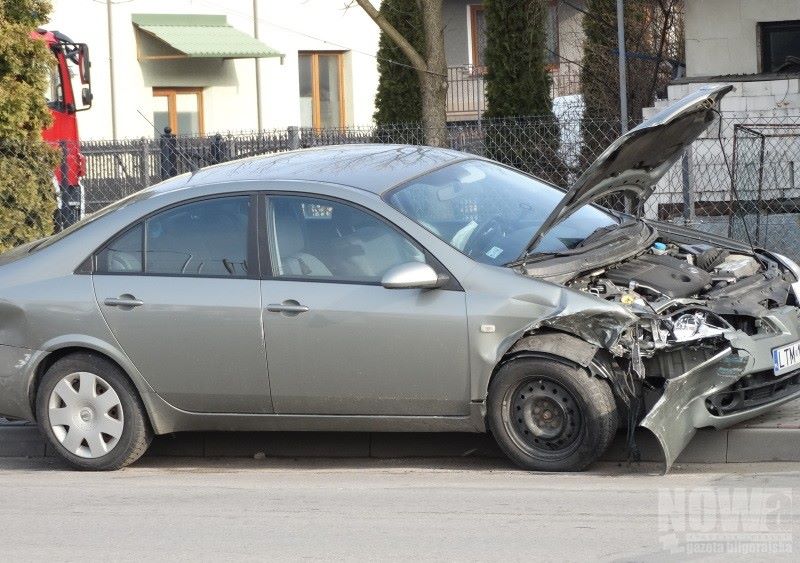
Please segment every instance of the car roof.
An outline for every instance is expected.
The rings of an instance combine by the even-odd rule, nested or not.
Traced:
[[[326,146],[258,156],[232,161],[202,169],[194,173],[188,183],[180,187],[228,182],[263,180],[301,180],[345,185],[380,194],[403,182],[452,162],[478,157],[452,150],[425,146],[382,144],[352,144]]]

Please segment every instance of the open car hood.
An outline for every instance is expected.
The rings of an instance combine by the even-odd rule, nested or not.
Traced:
[[[734,88],[730,84],[704,87],[674,103],[615,140],[586,170],[576,181],[533,236],[526,250],[528,253],[546,232],[584,205],[615,193],[625,193],[631,197],[638,211],[652,194],[657,183],[677,160],[682,156],[683,150],[705,131],[714,119],[719,100]]]

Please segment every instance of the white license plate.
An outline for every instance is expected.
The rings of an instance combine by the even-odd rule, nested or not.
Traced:
[[[781,375],[800,367],[800,341],[799,341],[780,347],[772,349],[772,353],[774,366],[774,375]]]

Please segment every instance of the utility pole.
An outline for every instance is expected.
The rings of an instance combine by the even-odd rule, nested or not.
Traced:
[[[257,129],[260,134],[262,130],[262,113],[261,90],[260,61],[259,57],[254,59],[255,67],[256,102],[257,122]],[[253,31],[255,40],[259,38],[258,0],[253,0]]]
[[[115,88],[113,45],[112,9],[112,0],[106,0],[108,43],[109,69],[110,89],[111,119],[112,136],[113,140],[117,139],[116,107]]]
[[[621,131],[624,134],[628,129],[627,85],[626,62],[625,36],[624,25],[624,13],[623,0],[617,0],[616,4],[617,22],[618,48],[619,84]]]

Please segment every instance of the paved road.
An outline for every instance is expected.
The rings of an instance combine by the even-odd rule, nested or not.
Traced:
[[[800,464],[679,466],[666,478],[651,472],[656,468],[601,464],[584,474],[540,475],[515,470],[501,460],[327,460],[323,459],[275,460],[146,459],[131,468],[113,474],[70,472],[53,459],[0,459],[0,560],[212,560],[231,559],[468,560],[577,559],[628,560],[684,558],[684,553],[665,551],[663,542],[675,537],[671,528],[659,530],[659,514],[683,504],[691,511],[692,495],[704,503],[703,519],[689,517],[689,530],[708,525],[719,512],[716,502],[733,491],[748,491],[750,517],[772,510],[767,530],[797,537],[795,556],[800,550]],[[794,490],[795,506],[780,504],[776,520],[775,510],[754,500],[761,493],[770,498]],[[659,504],[659,494],[668,494],[671,504]],[[678,529],[677,550],[686,548]],[[690,500],[680,501],[681,490]]]

